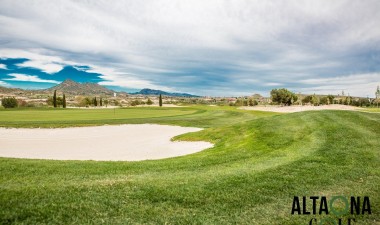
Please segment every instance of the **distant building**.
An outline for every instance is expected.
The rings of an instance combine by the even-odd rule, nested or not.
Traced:
[[[117,95],[117,93],[115,91],[113,95],[114,95],[115,98]]]

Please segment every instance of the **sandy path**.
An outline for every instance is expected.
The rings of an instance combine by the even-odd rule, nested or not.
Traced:
[[[278,106],[263,106],[243,107],[239,107],[239,109],[249,110],[266,111],[277,112],[288,113],[305,111],[316,110],[358,110],[362,108],[351,106],[335,104],[331,104],[333,105],[312,106],[282,106],[284,107]]]
[[[139,124],[137,125],[105,126],[47,129],[12,129],[0,128],[0,157],[26,158],[39,159],[74,160],[95,160],[126,161],[134,161],[150,159],[159,159],[185,155],[201,151],[214,145],[208,142],[173,142],[169,140],[173,137],[184,133],[200,131],[200,128],[194,128],[174,126],[146,124]]]

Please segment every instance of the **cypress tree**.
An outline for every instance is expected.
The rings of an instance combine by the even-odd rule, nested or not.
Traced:
[[[65,94],[63,94],[63,97],[62,102],[63,108],[66,108],[66,101]]]
[[[159,106],[162,107],[162,95],[160,93],[159,100]]]
[[[57,101],[56,90],[54,90],[53,100],[53,104],[54,108],[57,108]]]
[[[99,101],[101,108],[103,104],[102,100],[102,97],[101,96]]]
[[[93,102],[94,106],[97,106],[97,100],[95,96]]]

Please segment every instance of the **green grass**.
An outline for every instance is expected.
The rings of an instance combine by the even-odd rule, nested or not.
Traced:
[[[135,162],[52,161],[0,158],[0,224],[36,224],[40,223],[63,224],[257,224],[308,224],[312,216],[290,214],[293,196],[329,196],[338,195],[370,196],[372,215],[356,216],[357,224],[379,224],[380,191],[380,114],[344,111],[315,111],[287,114],[280,114],[239,110],[229,107],[190,107],[170,109],[120,109],[124,117],[113,118],[107,115],[104,121],[95,114],[91,120],[82,117],[82,111],[75,112],[77,117],[56,120],[53,115],[64,115],[72,111],[30,110],[13,112],[24,113],[23,122],[8,115],[8,120],[2,118],[3,113],[12,113],[8,111],[0,111],[0,126],[50,126],[59,127],[63,126],[129,123],[155,123],[208,128],[202,131],[178,136],[175,140],[204,140],[214,142],[216,147],[191,155],[162,160]],[[51,115],[49,122],[41,120],[45,114]],[[26,118],[30,115],[40,114],[38,119]],[[152,115],[148,110],[156,110]],[[85,114],[92,110],[83,110]],[[343,215],[346,219],[352,215]]]
[[[380,112],[380,108],[365,108],[361,109],[361,111],[370,112]]]
[[[9,127],[34,127],[38,126],[43,127],[71,126],[92,125],[100,125],[110,123],[124,123],[128,120],[149,118],[162,117],[167,117],[183,115],[196,113],[198,111],[186,108],[168,108],[148,107],[146,108],[126,108],[104,109],[63,109],[43,108],[36,110],[26,108],[24,109],[9,109],[0,111],[0,126]]]
[[[88,126],[110,124],[156,123],[161,124],[172,124],[184,126],[209,127],[225,125],[242,122],[260,117],[275,115],[275,113],[261,112],[255,112],[255,113],[238,110],[232,107],[217,107],[195,106],[193,107],[164,108],[152,107],[120,108],[112,109],[55,109],[51,108],[29,109],[30,108],[0,110],[0,127],[61,127],[84,126]]]

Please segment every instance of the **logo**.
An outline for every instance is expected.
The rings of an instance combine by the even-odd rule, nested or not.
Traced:
[[[309,221],[309,225],[325,225],[329,224],[340,225],[352,225],[357,222],[355,218],[350,217],[343,219],[342,216],[345,215],[369,215],[372,213],[371,210],[370,200],[368,196],[361,197],[359,196],[355,197],[355,196],[348,197],[342,196],[333,196],[329,199],[325,196],[312,196],[308,197],[304,196],[301,198],[297,196],[294,196],[292,205],[291,214],[294,215],[314,215]],[[333,215],[333,217],[326,217],[320,218],[316,215]]]

